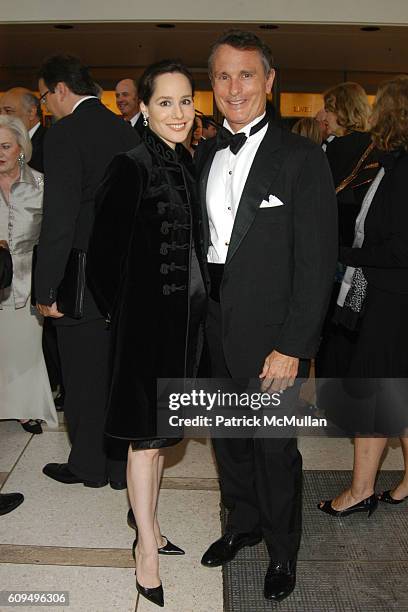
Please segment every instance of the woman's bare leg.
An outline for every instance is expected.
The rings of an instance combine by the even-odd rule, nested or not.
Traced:
[[[127,481],[129,497],[138,529],[138,541],[136,549],[136,574],[138,582],[146,588],[154,588],[160,586],[158,550],[155,534],[155,517],[159,487],[158,476],[159,457],[160,453],[159,449],[133,450],[129,446],[127,470]]]
[[[400,500],[408,496],[408,437],[401,437],[400,440],[404,461],[404,468],[405,470],[403,478],[397,486],[391,492],[392,497],[397,500]]]
[[[159,457],[158,464],[157,482],[158,482],[157,500],[154,518],[154,531],[158,548],[165,546],[166,542],[161,533],[160,527],[159,525],[157,513],[158,509],[158,501],[160,492],[160,488],[164,467],[164,455],[161,453]]]
[[[380,461],[382,454],[387,443],[387,438],[355,438],[354,445],[354,460],[353,475],[351,487],[345,490],[332,501],[332,507],[336,510],[344,510],[370,496],[374,493],[374,484]]]

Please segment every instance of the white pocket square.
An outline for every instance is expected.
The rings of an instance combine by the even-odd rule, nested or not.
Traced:
[[[269,201],[265,200],[262,200],[260,207],[261,208],[275,207],[284,205],[284,204],[280,199],[273,195],[269,195]]]

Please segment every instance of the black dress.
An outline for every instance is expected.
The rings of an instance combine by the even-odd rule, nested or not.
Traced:
[[[127,153],[116,157],[109,168],[97,197],[97,213],[88,255],[88,275],[95,299],[102,312],[110,319],[111,355],[106,430],[108,436],[132,441],[132,448],[157,448],[177,443],[179,438],[162,438],[157,431],[157,378],[181,378],[194,375],[198,364],[201,313],[204,302],[204,289],[194,250],[195,216],[196,205],[193,179],[188,166],[191,157],[180,144],[175,151],[147,128],[141,144]]]
[[[354,239],[355,223],[366,193],[379,168],[378,158],[379,154],[378,149],[372,148],[355,176],[346,187],[340,188],[343,180],[349,177],[371,143],[371,137],[370,133],[354,131],[341,137],[337,137],[327,145],[326,152],[336,190],[340,189],[337,193],[339,240],[339,247],[351,247]],[[343,368],[343,364],[347,364],[348,356],[351,347],[355,341],[355,335],[346,330],[340,329],[332,322],[343,272],[345,267],[339,262],[328,310],[322,332],[322,339],[315,362],[316,366],[316,376],[322,377],[340,376]]]
[[[381,161],[384,167],[385,174],[377,190],[367,215],[364,227],[364,242],[361,248],[343,247],[340,251],[340,260],[346,265],[361,267],[368,284],[361,320],[353,335],[353,342],[349,343],[337,375],[345,378],[343,385],[346,396],[338,395],[332,391],[330,401],[326,398],[325,403],[333,405],[329,410],[341,427],[354,435],[358,433],[400,436],[408,424],[408,213],[407,198],[408,154],[403,151],[396,151],[382,156]],[[336,350],[336,339],[332,337],[327,349]]]

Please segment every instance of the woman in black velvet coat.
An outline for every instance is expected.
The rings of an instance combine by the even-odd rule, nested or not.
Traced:
[[[145,126],[142,141],[136,148],[115,158],[109,168],[99,193],[94,230],[88,253],[88,275],[97,305],[110,321],[111,335],[111,372],[106,431],[109,436],[130,441],[127,479],[129,496],[138,529],[138,538],[135,552],[137,588],[140,593],[158,605],[162,605],[163,593],[159,575],[158,552],[184,553],[162,537],[157,520],[157,504],[164,459],[162,448],[176,444],[180,439],[162,437],[157,427],[157,378],[181,378],[194,375],[198,363],[200,310],[203,304],[204,290],[194,248],[194,232],[195,186],[191,171],[191,157],[182,145],[194,121],[193,82],[189,71],[181,63],[165,60],[147,68],[138,86]]]

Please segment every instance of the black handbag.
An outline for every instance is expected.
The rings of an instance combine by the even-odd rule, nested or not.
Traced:
[[[0,289],[3,289],[11,285],[13,276],[13,265],[11,256],[9,251],[5,248],[0,247]]]
[[[86,252],[80,249],[73,248],[70,253],[65,270],[64,276],[57,290],[56,302],[58,311],[71,318],[77,319],[81,319],[83,315],[84,301],[84,296],[86,281]],[[35,291],[35,269],[37,257],[37,246],[35,246],[33,253],[31,304],[35,305],[37,301]]]

